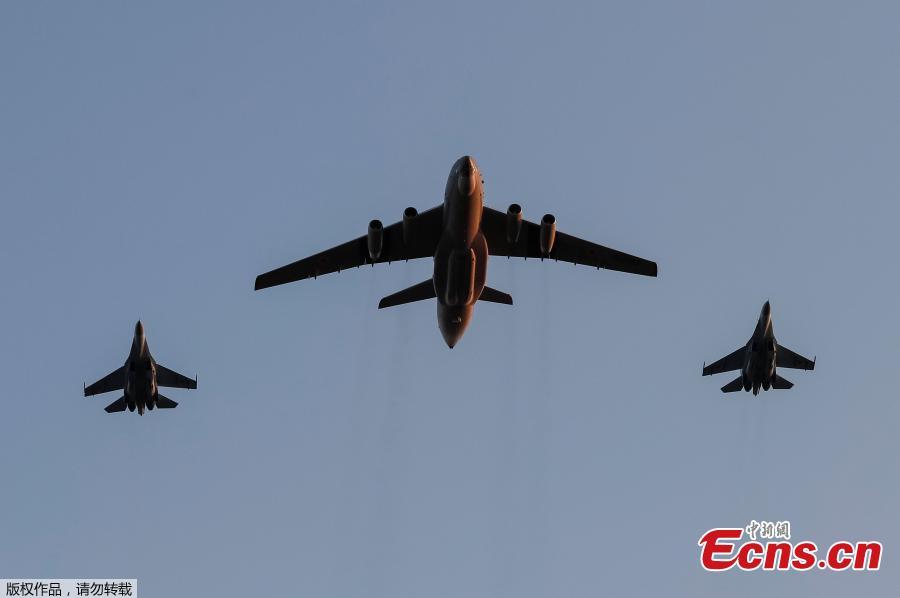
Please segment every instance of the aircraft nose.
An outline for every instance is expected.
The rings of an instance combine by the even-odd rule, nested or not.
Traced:
[[[143,336],[144,332],[143,326],[141,321],[139,320],[138,320],[135,326],[135,335],[138,336]]]
[[[471,176],[474,169],[474,163],[471,156],[462,156],[459,171],[459,176]]]
[[[472,194],[476,186],[475,167],[473,159],[469,156],[464,156],[460,161],[457,173],[457,182],[458,190],[462,195],[467,196]]]
[[[766,317],[770,314],[771,310],[770,304],[768,300],[764,303],[763,309],[763,313]]]

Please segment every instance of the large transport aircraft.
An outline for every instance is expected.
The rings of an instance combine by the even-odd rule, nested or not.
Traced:
[[[544,215],[539,224],[523,220],[521,206],[511,204],[505,213],[483,206],[483,178],[474,159],[465,155],[454,163],[447,181],[443,204],[421,213],[411,206],[405,210],[401,221],[385,228],[379,220],[370,221],[366,235],[325,251],[258,276],[254,285],[257,290],[331,273],[363,265],[430,257],[434,260],[433,275],[425,281],[381,299],[379,309],[427,299],[437,299],[438,326],[447,345],[451,348],[460,340],[471,318],[476,300],[512,305],[511,295],[486,286],[487,263],[489,255],[549,259],[655,277],[657,273],[657,263],[558,232],[554,215]]]

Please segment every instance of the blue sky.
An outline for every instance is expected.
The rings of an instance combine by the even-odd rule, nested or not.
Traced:
[[[259,595],[346,596],[878,596],[900,585],[893,549],[900,543],[896,374],[900,119],[898,8],[891,3],[452,3],[6,3],[0,7],[0,250],[4,432],[0,437],[0,577],[137,577],[143,596]],[[474,154],[486,178],[486,203],[499,209],[520,202],[528,219],[553,212],[560,230],[658,261],[658,280],[550,263],[491,260],[489,284],[514,295],[515,306],[479,305],[467,334],[452,352],[442,343],[432,302],[378,311],[377,299],[429,276],[427,260],[370,268],[254,293],[255,275],[361,234],[372,217],[395,222],[409,204],[423,210],[439,203],[450,164],[462,154]],[[750,519],[791,520],[795,537],[819,541],[877,539],[886,547],[878,573],[705,573],[696,542],[708,528],[745,525]],[[730,377],[701,378],[700,367],[745,343],[764,300],[771,299],[778,341],[818,360],[816,372],[791,372],[792,391],[724,397],[718,390]],[[113,395],[83,399],[80,388],[122,364],[139,317],[158,362],[200,379],[197,392],[171,391],[179,409],[145,415],[103,413]]]

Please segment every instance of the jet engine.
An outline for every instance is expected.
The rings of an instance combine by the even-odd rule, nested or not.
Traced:
[[[402,226],[403,245],[408,245],[411,243],[413,236],[413,222],[418,214],[417,210],[413,207],[408,207],[403,211]]]
[[[370,258],[374,263],[380,256],[382,251],[383,241],[383,227],[382,222],[376,219],[371,221],[368,226],[367,243],[368,253]]]
[[[522,223],[522,207],[518,204],[514,203],[509,206],[506,216],[506,235],[508,244],[513,245],[517,242],[520,234]]]
[[[555,242],[556,229],[555,218],[552,214],[545,214],[541,220],[540,229],[540,248],[541,254],[545,257],[549,257]]]

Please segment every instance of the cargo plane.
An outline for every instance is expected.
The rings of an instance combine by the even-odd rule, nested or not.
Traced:
[[[438,326],[447,345],[452,349],[464,334],[477,300],[512,305],[512,296],[486,285],[488,256],[502,256],[556,260],[654,277],[658,274],[656,263],[574,237],[556,230],[556,220],[552,214],[544,215],[539,224],[523,220],[521,206],[512,203],[505,213],[483,206],[484,180],[473,157],[463,156],[454,163],[447,180],[443,204],[420,213],[413,207],[406,208],[401,221],[386,227],[378,220],[370,221],[366,235],[258,276],[255,282],[256,290],[323,275],[364,265],[422,258],[433,258],[433,275],[422,282],[383,298],[379,304],[379,309],[422,300],[436,299]]]

